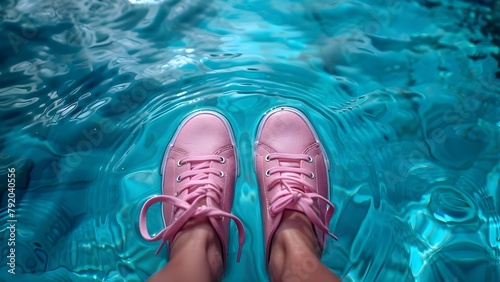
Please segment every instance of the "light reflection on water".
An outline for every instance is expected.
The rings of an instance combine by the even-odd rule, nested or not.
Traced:
[[[490,1],[445,3],[430,1],[277,1],[77,1],[53,0],[49,1],[7,1],[0,3],[0,29],[7,39],[0,41],[0,143],[2,168],[17,168],[17,272],[16,281],[68,281],[68,277],[77,281],[143,281],[165,263],[166,251],[155,257],[157,245],[144,242],[138,231],[138,212],[147,198],[160,192],[159,167],[163,151],[180,121],[193,110],[209,108],[223,112],[233,126],[241,160],[233,211],[245,224],[247,237],[240,265],[233,262],[238,243],[231,240],[229,266],[225,281],[266,281],[257,185],[252,166],[252,145],[260,117],[273,106],[288,105],[302,109],[314,124],[331,160],[331,199],[338,210],[329,226],[341,240],[328,242],[322,261],[347,281],[499,281],[499,274],[500,82],[497,77],[499,47],[492,43],[492,24],[498,5]],[[152,229],[159,231],[162,225],[159,206],[148,217]],[[0,277],[8,277],[3,255]],[[8,211],[1,210],[3,232]],[[8,198],[3,188],[2,202]]]

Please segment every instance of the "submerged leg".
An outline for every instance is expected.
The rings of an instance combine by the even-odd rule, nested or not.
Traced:
[[[147,281],[151,282],[160,282],[170,281],[174,282],[197,281],[202,282],[207,281],[220,281],[223,274],[223,263],[220,239],[206,217],[201,219],[192,219],[183,227],[176,237],[172,245],[170,252],[170,261]]]
[[[314,233],[312,225],[308,218],[302,213],[296,211],[286,210],[283,215],[283,218],[272,240],[269,264],[270,279],[274,282],[278,281],[289,282],[309,281],[312,282],[318,281],[327,282],[338,282],[342,281],[322,263],[319,258],[320,251],[316,237]]]

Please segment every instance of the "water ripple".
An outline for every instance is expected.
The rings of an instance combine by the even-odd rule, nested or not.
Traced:
[[[166,262],[166,249],[159,257],[154,255],[157,245],[142,240],[137,228],[140,207],[149,196],[160,193],[159,166],[163,152],[179,122],[193,110],[212,109],[223,112],[233,126],[242,166],[236,189],[233,212],[242,219],[248,235],[240,265],[233,262],[237,247],[233,236],[230,243],[228,281],[266,281],[257,184],[253,169],[253,140],[260,117],[273,106],[288,105],[302,109],[315,126],[331,161],[331,199],[338,210],[329,225],[340,241],[328,240],[322,261],[346,281],[459,281],[463,280],[498,281],[499,270],[500,83],[498,79],[498,44],[494,13],[500,11],[491,1],[281,1],[240,2],[190,0],[178,1],[79,1],[64,0],[34,1],[21,0],[0,2],[0,29],[5,40],[0,40],[0,168],[17,167],[18,227],[19,281],[45,280],[56,281],[78,280],[143,281]],[[162,226],[159,206],[148,214],[149,226],[157,232]],[[6,223],[7,213],[2,208],[0,218]],[[1,279],[7,271],[2,257]],[[230,236],[237,235],[233,225]]]

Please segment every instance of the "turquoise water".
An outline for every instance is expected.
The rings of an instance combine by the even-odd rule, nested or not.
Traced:
[[[224,281],[266,281],[257,181],[252,170],[252,146],[259,120],[268,109],[278,105],[291,105],[304,111],[315,126],[332,163],[331,200],[338,208],[329,226],[340,241],[329,240],[321,260],[345,281],[500,281],[500,106],[499,33],[500,3],[492,1],[376,0],[351,1],[205,0],[128,1],[0,0],[0,152],[2,208],[0,212],[0,281],[143,281],[166,263],[166,250],[155,256],[158,243],[146,243],[138,232],[139,209],[148,197],[161,192],[159,169],[164,148],[181,120],[193,110],[210,108],[223,112],[233,126],[241,160],[241,174],[237,181],[233,213],[243,220],[247,235],[240,264],[235,263],[237,246],[235,225],[231,226],[229,269]],[[8,274],[7,168],[16,168],[16,275]],[[162,226],[159,206],[149,214],[150,228],[158,232]]]

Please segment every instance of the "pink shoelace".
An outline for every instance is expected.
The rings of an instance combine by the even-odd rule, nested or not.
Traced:
[[[281,175],[273,180],[268,187],[269,191],[281,186],[281,190],[271,199],[270,206],[270,212],[271,216],[281,213],[292,205],[295,204],[299,206],[312,223],[326,234],[337,240],[336,236],[329,232],[327,225],[331,218],[334,212],[334,206],[329,200],[317,193],[315,189],[302,178],[302,175],[313,179],[315,176],[312,172],[300,167],[300,161],[306,161],[311,162],[314,160],[309,156],[302,154],[272,153],[266,156],[266,161],[277,160],[280,165],[273,167],[266,172],[266,176],[270,176],[276,173],[281,173]],[[321,200],[331,207],[326,211],[324,221],[322,221],[318,215],[320,212],[314,203],[314,199]]]
[[[225,158],[215,155],[208,156],[192,157],[186,157],[179,160],[178,165],[181,166],[188,163],[192,165],[191,170],[183,173],[176,178],[178,182],[190,177],[190,181],[183,185],[174,196],[162,195],[152,197],[145,202],[140,213],[139,225],[141,234],[145,240],[152,242],[153,241],[163,240],[156,252],[157,255],[166,242],[171,242],[179,231],[189,219],[199,217],[226,217],[234,220],[238,230],[238,236],[239,245],[237,257],[237,263],[240,259],[245,236],[243,224],[237,217],[216,207],[198,206],[203,199],[210,198],[218,205],[220,205],[222,194],[222,187],[209,179],[209,175],[213,174],[223,178],[223,172],[210,167],[211,162],[224,162]],[[151,237],[147,229],[146,220],[146,213],[150,206],[159,202],[174,205],[175,220],[155,236]],[[187,190],[188,194],[182,200],[176,197]]]

